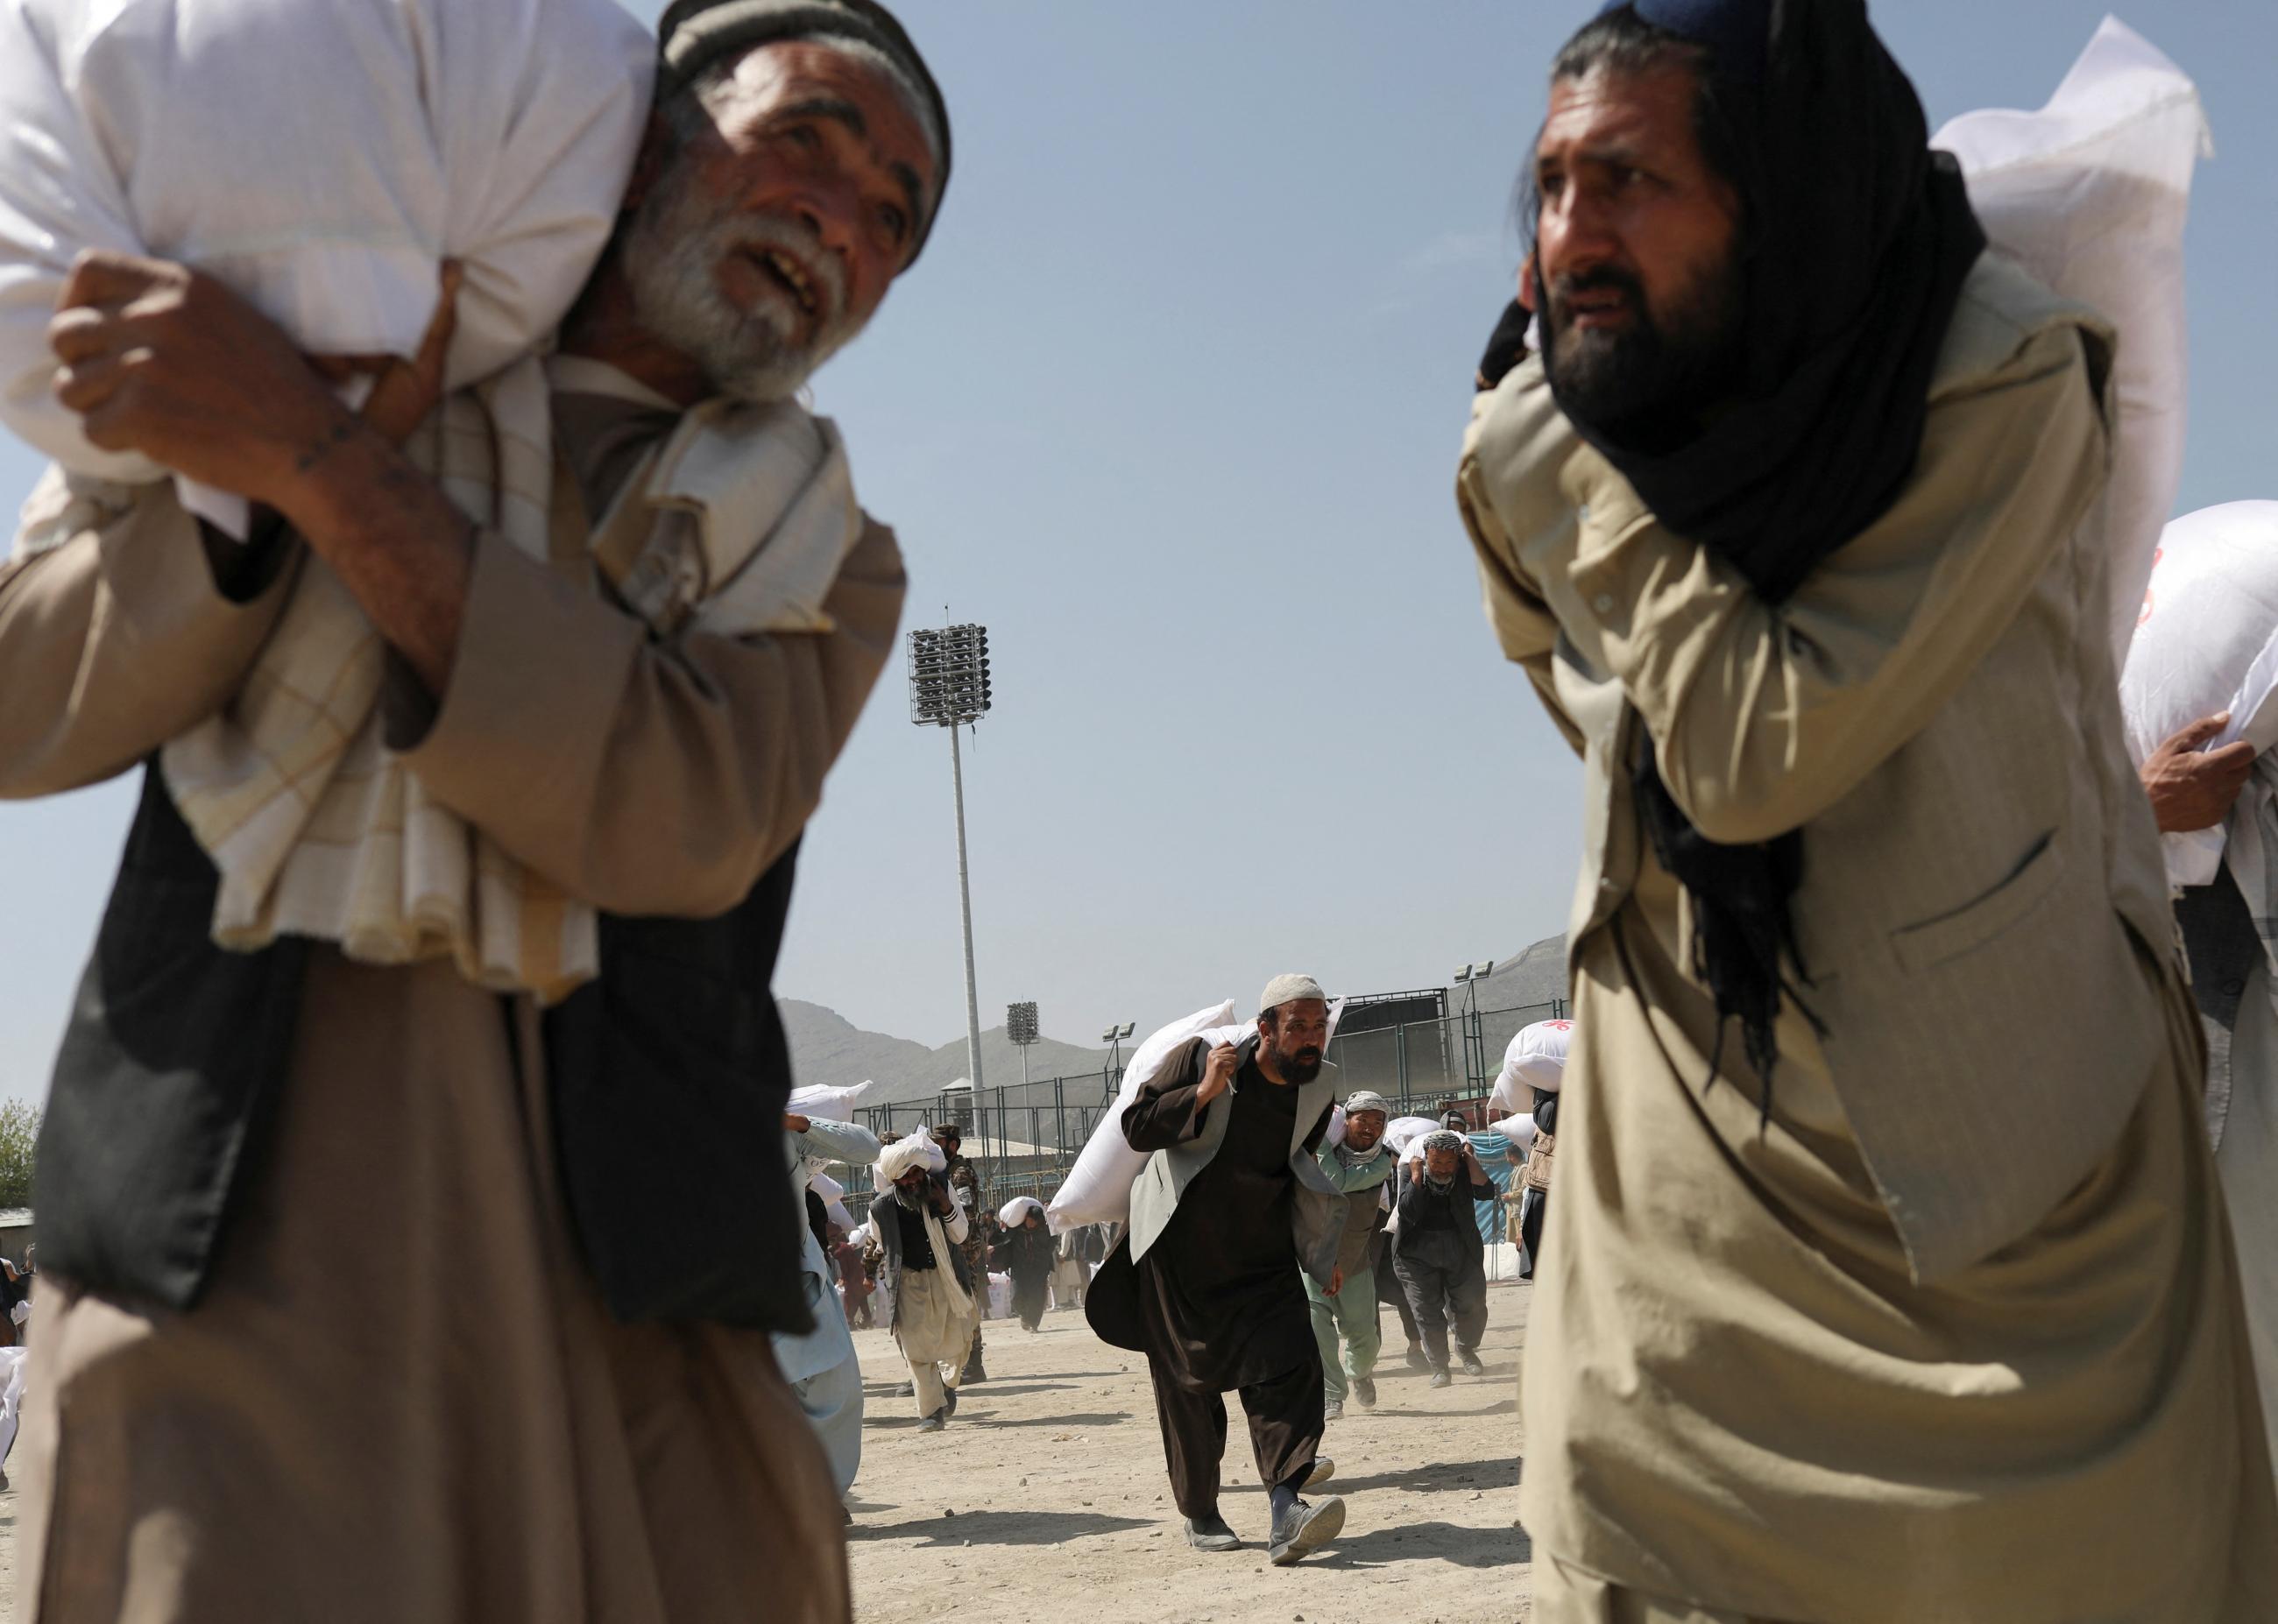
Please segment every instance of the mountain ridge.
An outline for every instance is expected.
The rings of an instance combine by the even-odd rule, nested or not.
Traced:
[[[968,1074],[966,1041],[961,1035],[938,1047],[860,1028],[824,1005],[786,997],[779,1002],[799,1086],[850,1086],[871,1080],[881,1086],[872,1102],[882,1104],[928,1100]],[[1478,984],[1483,1010],[1535,1006],[1567,997],[1564,938],[1553,937],[1534,943],[1509,958],[1498,960],[1492,974]],[[1028,1051],[1028,1074],[1034,1080],[1102,1074],[1110,1052],[1043,1038]],[[982,1033],[983,1082],[990,1088],[1019,1083],[1022,1075],[1021,1055],[998,1025]],[[1449,988],[1449,1010],[1461,1007],[1453,987]]]

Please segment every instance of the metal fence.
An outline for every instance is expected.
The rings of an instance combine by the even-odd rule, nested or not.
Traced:
[[[1112,1062],[1100,1071],[979,1090],[948,1090],[931,1098],[862,1109],[863,1124],[883,1137],[954,1122],[961,1128],[963,1153],[977,1163],[993,1202],[999,1204],[1022,1194],[1049,1200],[1117,1097],[1124,1070]],[[1494,1010],[1462,1010],[1439,1018],[1339,1035],[1330,1045],[1329,1057],[1340,1069],[1340,1094],[1366,1088],[1385,1095],[1397,1115],[1437,1116],[1450,1108],[1464,1109],[1476,1128],[1487,1126],[1484,1101],[1510,1039],[1525,1025],[1565,1016],[1563,1001]],[[870,1169],[854,1169],[848,1190],[858,1201],[871,1192]]]

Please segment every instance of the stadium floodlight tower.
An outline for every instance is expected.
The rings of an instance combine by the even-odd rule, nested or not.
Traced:
[[[1022,1061],[1024,1086],[1028,1082],[1028,1048],[1040,1041],[1038,1005],[1033,1002],[1010,1003],[1007,1011],[1007,1038],[1020,1050]]]
[[[911,713],[914,725],[944,728],[951,736],[967,1020],[968,1064],[971,1084],[976,1094],[983,1086],[959,729],[977,723],[992,707],[987,630],[982,626],[967,623],[939,629],[919,629],[909,633]]]

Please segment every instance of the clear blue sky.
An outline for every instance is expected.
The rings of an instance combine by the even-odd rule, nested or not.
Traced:
[[[911,565],[911,620],[979,619],[991,627],[998,709],[967,756],[982,1022],[1032,997],[1049,1035],[1085,1042],[1111,1020],[1151,1025],[1299,967],[1348,992],[1435,985],[1464,959],[1506,955],[1562,927],[1579,839],[1579,772],[1487,635],[1449,490],[1474,358],[1514,275],[1510,186],[1540,114],[1548,57],[1590,6],[1463,0],[1403,7],[1304,0],[905,0],[902,10],[952,101],[958,168],[939,233],[868,336],[818,378],[817,401],[845,428],[866,504],[898,530]],[[912,728],[897,660],[839,766],[809,841],[779,992],[829,1004],[861,1025],[940,1044],[964,1026],[946,738]],[[2270,305],[2278,258],[2278,7],[2235,0],[2173,0],[2122,14],[2199,79],[2221,156],[2201,171],[2190,251],[2194,381],[2183,507],[2278,493],[2278,331]],[[0,1094],[38,1098],[132,801],[118,784],[55,803],[0,808]],[[2105,13],[2092,0],[1884,0],[1877,17],[1932,116],[2045,101]],[[36,469],[14,446],[0,447],[0,499],[13,506]]]

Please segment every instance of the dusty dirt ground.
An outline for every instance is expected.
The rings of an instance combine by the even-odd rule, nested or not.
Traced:
[[[1265,1558],[1268,1505],[1256,1477],[1238,1399],[1231,1397],[1222,1513],[1249,1544],[1236,1553],[1209,1555],[1188,1548],[1168,1490],[1143,1358],[1101,1344],[1076,1310],[1050,1312],[1036,1335],[1004,1320],[987,1324],[989,1381],[968,1389],[947,1431],[921,1436],[898,1349],[883,1330],[855,1334],[866,1382],[865,1458],[852,1495],[849,1547],[860,1624],[955,1618],[961,1624],[1274,1624],[1300,1619],[1307,1624],[1497,1624],[1529,1618],[1529,1540],[1516,1527],[1519,1469],[1515,1379],[1530,1287],[1491,1285],[1484,1376],[1435,1391],[1403,1362],[1397,1317],[1385,1311],[1390,1345],[1378,1374],[1380,1406],[1372,1413],[1349,1404],[1324,1445],[1337,1465],[1334,1483],[1311,1495],[1342,1494],[1349,1513],[1341,1538],[1294,1569],[1273,1569]],[[0,1489],[0,1620],[15,1617],[17,1491]]]
[[[969,1388],[946,1432],[919,1435],[913,1402],[898,1396],[906,1369],[884,1331],[857,1332],[866,1391],[865,1454],[852,1494],[850,1547],[858,1620],[957,1619],[963,1624],[1027,1624],[1033,1620],[1167,1624],[1242,1620],[1266,1624],[1494,1623],[1529,1618],[1530,1542],[1517,1528],[1519,1468],[1515,1380],[1531,1286],[1491,1286],[1489,1331],[1480,1352],[1488,1375],[1434,1391],[1403,1361],[1399,1322],[1388,1308],[1376,1411],[1349,1405],[1323,1446],[1337,1465],[1334,1483],[1307,1498],[1342,1493],[1349,1512],[1341,1538],[1294,1569],[1266,1563],[1267,1502],[1254,1469],[1238,1399],[1231,1395],[1223,1513],[1246,1548],[1216,1556],[1190,1550],[1169,1493],[1143,1357],[1101,1344],[1074,1310],[1050,1312],[1033,1336],[1013,1322],[988,1322],[988,1382]]]

